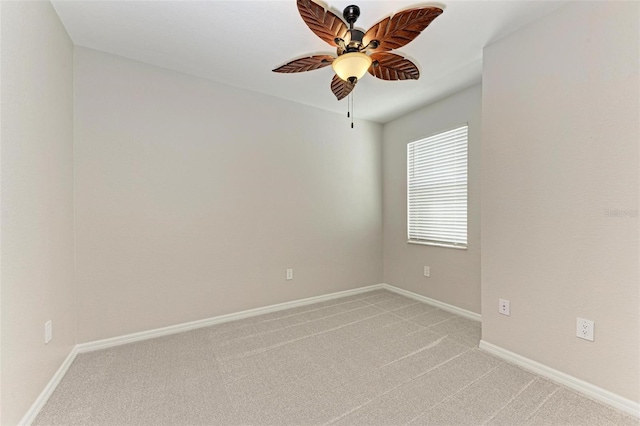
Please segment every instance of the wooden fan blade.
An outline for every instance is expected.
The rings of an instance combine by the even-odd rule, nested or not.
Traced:
[[[338,75],[334,75],[331,84],[331,89],[339,101],[349,95],[354,88],[357,82],[352,83],[352,82],[342,80]]]
[[[297,0],[297,7],[302,18],[310,29],[323,40],[332,46],[338,46],[333,39],[340,38],[344,39],[348,30],[346,23],[332,12],[327,10],[322,6],[311,0]]]
[[[271,71],[281,73],[293,73],[311,71],[325,67],[331,64],[335,58],[330,55],[317,55],[298,59],[289,62]]]
[[[444,11],[436,7],[425,7],[421,8],[416,8],[400,12],[392,16],[384,19],[370,28],[362,39],[365,46],[372,40],[378,40],[380,44],[374,51],[386,51],[399,48],[407,44],[413,40],[436,18]]]
[[[406,80],[411,79],[418,80],[420,74],[416,65],[409,60],[399,55],[387,52],[376,52],[370,55],[374,63],[369,67],[368,72],[372,75],[383,80]],[[377,66],[374,65],[377,61]]]

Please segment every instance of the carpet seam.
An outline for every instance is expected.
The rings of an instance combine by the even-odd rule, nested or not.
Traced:
[[[370,403],[376,399],[393,391],[400,387],[405,385],[417,379],[422,376],[427,374],[467,353],[473,351],[473,349],[469,349],[431,368],[396,386],[380,394],[366,402],[342,415],[336,418],[335,418],[324,424],[324,426],[334,423],[344,417],[354,412]]]
[[[476,379],[464,386],[454,393],[446,397],[439,402],[435,404],[430,407],[425,411],[418,416],[406,423],[405,425],[409,425],[435,408],[442,404],[446,401],[449,400],[455,396],[483,378],[497,369],[505,363],[501,362],[499,364],[492,368],[484,374],[480,376]]]
[[[562,389],[561,387],[558,387],[545,398],[531,413],[525,420],[526,424],[530,424],[530,419],[532,419],[537,413],[556,393]]]
[[[248,352],[242,356],[238,357],[233,357],[226,359],[221,359],[222,362],[227,361],[233,359],[240,359],[252,356],[258,354],[263,353],[275,348],[282,347],[300,340],[326,333],[337,330],[356,323],[379,316],[386,314],[385,313],[374,315],[358,320],[336,327],[330,329],[307,335],[291,340],[267,347]],[[260,334],[249,336],[245,337],[254,337],[260,335]]]
[[[492,420],[501,412],[507,407],[519,396],[534,383],[539,380],[536,376],[533,379],[506,403],[484,422],[483,421],[483,425],[487,424]]]

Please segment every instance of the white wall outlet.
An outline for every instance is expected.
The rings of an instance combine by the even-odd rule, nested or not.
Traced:
[[[581,318],[577,318],[577,322],[576,333],[577,337],[590,341],[594,341],[594,322],[590,320]]]
[[[426,277],[430,277],[430,267],[428,266],[424,266],[424,276]]]
[[[286,280],[292,280],[293,278],[293,269],[287,269],[286,272]]]
[[[50,320],[45,323],[45,344],[48,344],[52,339],[52,321]]]
[[[510,302],[507,300],[503,299],[499,299],[499,313],[505,315],[509,316],[510,314]]]

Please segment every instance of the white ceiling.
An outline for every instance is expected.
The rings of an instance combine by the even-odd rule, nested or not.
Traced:
[[[344,114],[347,108],[346,100],[338,102],[330,90],[330,83],[333,73],[330,67],[299,74],[273,74],[272,69],[292,59],[318,53],[335,53],[333,49],[309,30],[298,14],[295,0],[227,1],[77,1],[53,0],[53,4],[72,40],[77,45],[99,50],[239,87]],[[401,10],[420,5],[440,6],[445,11],[417,39],[397,51],[418,64],[422,75],[418,81],[381,81],[368,74],[360,80],[354,92],[355,116],[383,123],[470,85],[481,81],[482,51],[484,46],[560,7],[565,1],[467,1],[447,0],[443,2],[425,3],[414,1],[331,0],[328,5],[339,17],[347,5],[357,3],[362,13],[355,26],[365,30],[383,18]]]

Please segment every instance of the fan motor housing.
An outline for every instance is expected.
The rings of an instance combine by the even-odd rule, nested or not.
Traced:
[[[346,52],[356,52],[361,50],[363,46],[362,41],[365,34],[363,31],[356,29],[349,30],[350,36],[350,40],[346,48]]]

